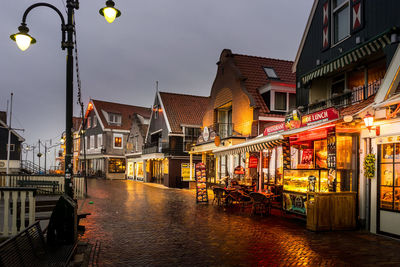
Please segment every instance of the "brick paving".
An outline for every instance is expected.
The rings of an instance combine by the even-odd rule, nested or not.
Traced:
[[[248,212],[241,212],[235,209],[225,210],[214,205],[206,205],[196,204],[193,190],[169,189],[133,181],[110,181],[90,179],[87,187],[90,197],[81,204],[80,210],[93,213],[83,223],[86,227],[86,232],[82,239],[100,245],[97,260],[100,266],[378,266],[400,266],[400,241],[359,231],[352,231],[315,233],[306,230],[304,222],[297,219],[282,217],[278,210],[268,217],[250,216]]]

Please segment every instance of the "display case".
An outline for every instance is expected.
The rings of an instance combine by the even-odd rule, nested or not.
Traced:
[[[284,170],[283,190],[286,191],[300,193],[307,193],[308,189],[309,181],[308,177],[312,176],[316,177],[315,186],[315,192],[328,192],[328,170],[322,169],[303,169],[305,170],[297,169],[291,169],[289,170]]]

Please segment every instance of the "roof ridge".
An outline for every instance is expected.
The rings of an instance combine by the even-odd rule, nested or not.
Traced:
[[[139,108],[152,109],[149,107],[142,106],[132,105],[126,104],[114,102],[107,101],[95,99],[91,99],[91,101],[97,101],[107,103],[113,104],[126,106]]]
[[[210,96],[203,96],[191,94],[187,94],[177,93],[171,92],[159,91],[160,95],[161,93],[168,94],[178,95],[185,96],[199,97],[204,98],[210,98]]]
[[[241,56],[250,57],[264,59],[274,60],[276,61],[289,62],[294,63],[294,61],[290,60],[282,59],[267,57],[256,56],[250,55],[240,54],[234,53],[231,55],[236,56]]]

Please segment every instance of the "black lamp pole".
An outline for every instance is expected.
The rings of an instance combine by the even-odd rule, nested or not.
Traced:
[[[79,0],[66,0],[67,14],[67,24],[66,24],[63,16],[59,9],[52,5],[47,3],[37,3],[32,5],[24,12],[21,25],[19,28],[20,32],[25,32],[26,34],[29,30],[26,25],[26,20],[27,16],[32,9],[42,6],[48,7],[57,12],[61,20],[62,39],[61,46],[63,50],[67,49],[66,76],[66,131],[65,129],[66,137],[65,170],[65,194],[73,198],[72,181],[72,172],[73,168],[72,163],[72,133],[73,101],[73,56],[74,40],[73,42],[74,25],[73,21],[74,15],[74,10],[79,8]]]
[[[65,132],[66,136],[65,151],[65,194],[73,198],[72,181],[72,176],[73,172],[72,159],[73,155],[72,146],[73,139],[72,134],[73,100],[73,54],[74,42],[73,38],[75,29],[74,28],[74,10],[79,8],[79,0],[66,0],[67,18],[67,23],[66,25],[64,17],[58,8],[50,4],[42,2],[34,4],[27,8],[23,15],[21,26],[18,28],[20,32],[9,36],[14,41],[16,41],[21,50],[25,50],[32,44],[36,42],[36,40],[28,34],[29,30],[26,23],[26,17],[31,10],[37,7],[44,6],[53,9],[59,16],[62,22],[61,26],[62,36],[61,47],[63,50],[67,49],[66,78],[66,128]],[[109,23],[113,22],[115,18],[120,16],[121,12],[114,7],[115,3],[111,0],[106,0],[106,6],[99,11],[102,16],[104,16]]]

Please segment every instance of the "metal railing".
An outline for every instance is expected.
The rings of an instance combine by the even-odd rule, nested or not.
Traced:
[[[35,164],[31,161],[27,160],[22,160],[21,163],[21,169],[22,169],[31,173],[37,173],[35,174],[41,173],[45,173],[45,169],[44,168],[39,166],[40,165]]]
[[[18,187],[18,181],[46,181],[57,182],[58,184],[55,189],[56,194],[65,194],[64,176],[48,175],[0,175],[0,187],[6,187],[8,179],[8,187]],[[80,177],[76,176],[77,177],[73,177],[73,186],[74,196],[77,198],[83,198],[85,193],[85,188],[84,177]],[[46,189],[46,186],[42,187],[39,184],[36,189],[39,189],[37,193],[40,194],[53,194],[52,190],[48,190],[48,186]]]
[[[351,90],[347,89],[343,94],[333,95],[330,99],[319,101],[315,103],[310,104],[304,108],[303,113],[307,114],[315,112],[324,109],[332,107],[340,108],[355,104],[365,100],[374,95],[378,90],[381,84],[381,80],[376,80],[366,85],[357,87]]]

